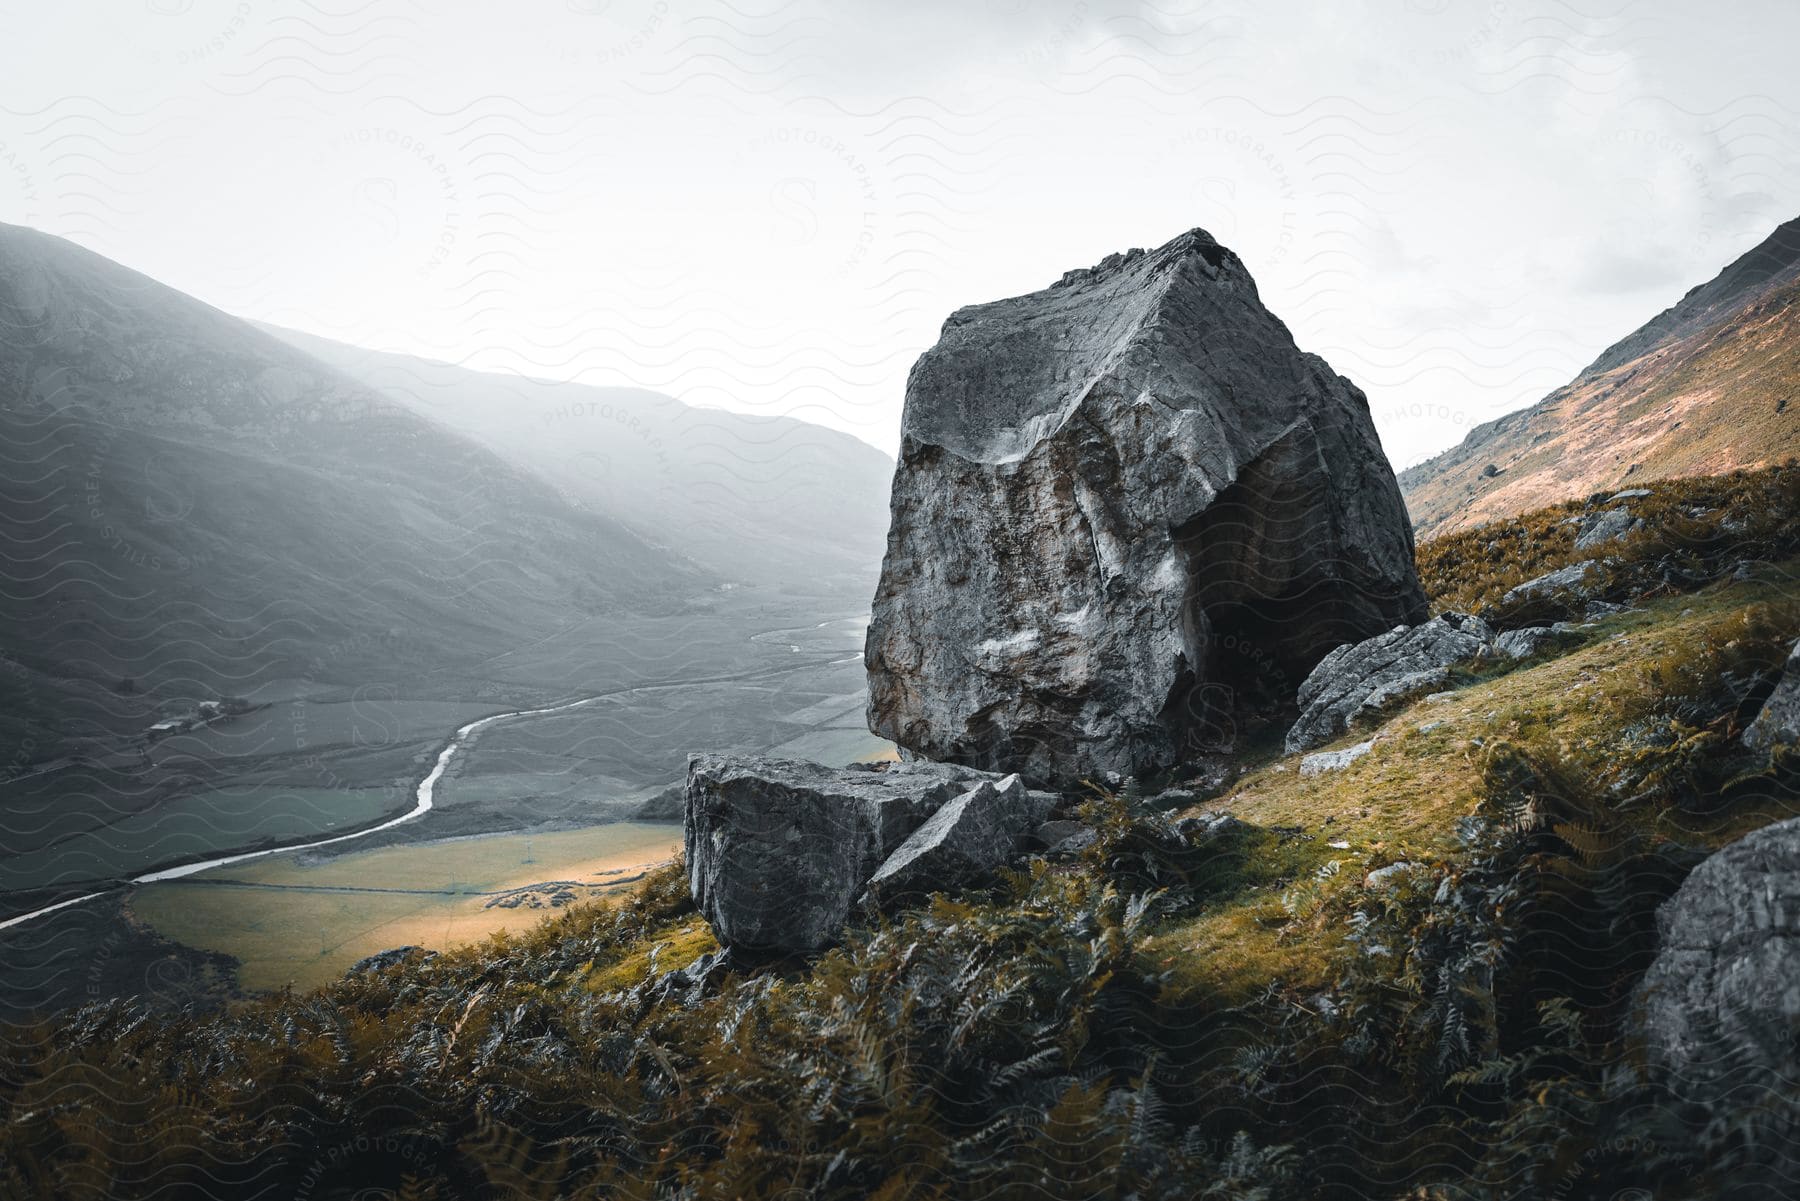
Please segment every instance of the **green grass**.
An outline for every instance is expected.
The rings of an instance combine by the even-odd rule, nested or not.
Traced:
[[[572,881],[577,897],[608,896],[651,864],[665,862],[680,849],[681,831],[667,824],[619,823],[571,831],[495,836],[357,851],[315,863],[304,856],[284,856],[221,868],[196,876],[136,888],[129,903],[133,916],[157,932],[189,947],[228,954],[239,962],[238,985],[251,992],[329,984],[360,958],[397,946],[414,945],[440,950],[482,941],[495,932],[519,932],[540,924],[554,909],[494,906],[492,893],[545,881]]]
[[[409,792],[403,787],[344,789],[244,785],[228,787],[179,798],[124,816],[96,832],[76,834],[7,866],[6,888],[23,889],[133,875],[163,864],[311,835],[326,837],[338,831],[356,828],[410,808]]]

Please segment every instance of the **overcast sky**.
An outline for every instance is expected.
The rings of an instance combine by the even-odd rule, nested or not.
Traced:
[[[1067,269],[1201,225],[1239,253],[1298,339],[1364,388],[1397,468],[1447,447],[1474,424],[1533,401],[1800,209],[1800,5],[1787,0],[1365,0],[1155,0],[785,0],[518,0],[505,4],[235,0],[6,1],[0,24],[0,218],[66,236],[231,312],[358,343],[495,369],[665,390],[693,403],[802,416],[894,449],[907,369],[954,307],[1043,287]]]

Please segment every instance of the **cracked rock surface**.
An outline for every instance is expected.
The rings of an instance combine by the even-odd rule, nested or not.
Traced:
[[[1406,513],[1361,392],[1316,356],[1299,351],[1286,327],[1263,306],[1240,259],[1197,229],[1155,250],[1115,255],[1040,292],[958,310],[909,377],[886,557],[867,639],[871,730],[926,758],[1015,772],[1044,785],[1155,772],[1230,741],[1236,711],[1287,697],[1329,649],[1426,616]]]
[[[1662,947],[1640,986],[1640,1016],[1652,1062],[1665,1071],[1676,1092],[1698,1102],[1716,1101],[1730,1091],[1753,1103],[1751,1092],[1800,1097],[1800,1067],[1793,1054],[1800,1041],[1800,819],[1789,819],[1757,830],[1703,861],[1658,913]]]
[[[1496,636],[1481,618],[1445,613],[1414,627],[1398,626],[1375,637],[1336,648],[1319,663],[1297,691],[1301,715],[1286,735],[1285,748],[1290,754],[1308,750],[1344,734],[1360,720],[1370,718],[1409,699],[1437,691],[1450,682],[1449,667],[1488,653]]]
[[[691,755],[686,786],[684,839],[691,895],[722,944],[739,950],[771,954],[806,954],[834,943],[865,887],[902,847],[910,853],[892,868],[892,891],[953,887],[979,871],[1003,862],[1026,832],[1048,817],[1058,798],[962,765],[902,762],[882,771],[834,769],[810,762],[742,755]],[[913,836],[954,801],[954,812],[916,841]]]

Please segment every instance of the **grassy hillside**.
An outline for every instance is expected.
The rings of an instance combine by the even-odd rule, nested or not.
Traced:
[[[1571,383],[1533,406],[1474,429],[1458,447],[1400,474],[1400,483],[1416,528],[1424,537],[1440,535],[1600,490],[1772,465],[1800,456],[1800,220],[1795,220],[1603,355]]]
[[[488,373],[404,355],[381,353],[273,327],[270,332],[349,375],[398,404],[468,436],[526,470],[543,477],[582,507],[622,520],[653,542],[675,548],[724,578],[777,585],[791,591],[844,591],[863,601],[872,594],[885,542],[892,459],[852,436],[778,415],[758,416],[689,406],[665,395],[636,388],[600,387]]]
[[[10,772],[140,732],[166,710],[216,696],[397,680],[472,665],[581,623],[667,614],[717,581],[607,516],[571,506],[552,487],[251,326],[62,240],[17,227],[0,227],[0,535],[9,584],[0,600],[0,771]]]
[[[1633,1069],[1629,993],[1655,950],[1654,911],[1706,852],[1796,809],[1800,764],[1788,750],[1755,756],[1737,741],[1800,631],[1800,472],[1782,469],[1681,485],[1646,505],[1658,519],[1604,553],[1603,592],[1631,608],[1592,621],[1553,655],[1470,666],[1450,694],[1383,715],[1373,751],[1340,772],[1302,777],[1295,758],[1253,749],[1204,808],[1240,823],[1196,840],[1127,790],[1068,798],[1101,837],[1075,860],[1030,859],[981,886],[849,930],[843,946],[811,961],[737,971],[702,988],[680,971],[714,947],[675,864],[622,902],[584,904],[529,931],[332,984],[172,1019],[113,1002],[8,1032],[0,1177],[15,1196],[211,1193],[244,1196],[774,1197],[1559,1198],[1778,1196],[1785,1183],[1757,1176],[1772,1113],[1685,1114]],[[1506,583],[1573,557],[1559,509],[1424,546],[1421,565],[1436,607],[1481,608],[1512,624],[1538,616],[1502,605]]]

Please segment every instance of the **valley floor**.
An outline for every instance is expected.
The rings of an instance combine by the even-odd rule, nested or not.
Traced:
[[[536,923],[446,951],[170,1017],[123,1001],[2,1025],[0,1168],[15,1195],[350,1197],[375,1188],[418,1196],[1170,1198],[1432,1201],[1792,1196],[1800,1111],[1780,1071],[1733,1075],[1729,1102],[1696,1104],[1674,1092],[1648,1059],[1633,1008],[1647,968],[1663,954],[1657,913],[1705,857],[1749,830],[1800,812],[1800,763],[1791,747],[1748,748],[1741,736],[1774,689],[1800,630],[1800,468],[1669,485],[1639,506],[1646,526],[1597,550],[1574,547],[1578,503],[1424,545],[1419,563],[1434,606],[1489,614],[1505,628],[1566,619],[1568,639],[1521,660],[1492,653],[1462,662],[1438,693],[1399,703],[1338,742],[1372,744],[1348,766],[1306,774],[1270,740],[1245,749],[1226,780],[1184,815],[1134,786],[1065,796],[1060,814],[1093,828],[1085,848],[1029,854],[974,885],[851,919],[837,947],[801,960],[722,959],[677,860],[614,892],[624,859],[588,864],[562,887],[596,891]],[[298,885],[317,912],[398,885],[394,933],[431,906],[484,905],[517,881],[546,884],[520,842],[506,848],[446,842],[462,897],[396,847],[199,886],[160,920]],[[225,959],[155,942],[146,925],[114,958],[171,978],[163,1002],[197,993]],[[293,974],[347,951],[293,930],[255,930],[251,915],[218,938],[294,942]],[[1587,556],[1582,586],[1520,601],[1515,585]],[[795,712],[830,720],[827,689]]]
[[[688,621],[682,655],[640,663],[597,664],[589,681],[626,671],[642,681],[594,693],[596,700],[565,711],[504,720],[480,731],[435,784],[432,809],[414,820],[317,851],[233,864],[181,881],[142,884],[113,895],[124,904],[86,901],[0,931],[2,1010],[13,1014],[110,995],[74,968],[85,949],[168,940],[238,969],[209,972],[216,994],[322,982],[365,955],[409,942],[439,948],[531,923],[544,909],[468,895],[562,879],[580,884],[555,903],[606,888],[605,873],[665,857],[680,840],[679,827],[636,827],[629,820],[644,800],[682,776],[687,751],[703,745],[846,762],[884,752],[863,724],[862,619],[814,600],[737,598],[729,624],[713,618],[704,633]],[[505,699],[414,699],[385,686],[339,694],[311,688],[260,700],[268,707],[228,721],[8,783],[10,834],[0,865],[0,918],[119,887],[120,879],[275,844],[333,838],[390,821],[416,807],[415,793],[454,728],[505,709],[554,700],[474,683],[469,693]],[[400,874],[421,893],[334,894],[298,889],[246,893],[204,883],[216,877],[296,885],[299,876],[340,879],[337,858]],[[508,671],[527,671],[546,654],[560,656],[551,679],[577,683],[569,657],[580,648],[533,646]],[[140,990],[128,973],[125,990],[160,995],[153,980]],[[792,626],[816,605],[820,616]]]

